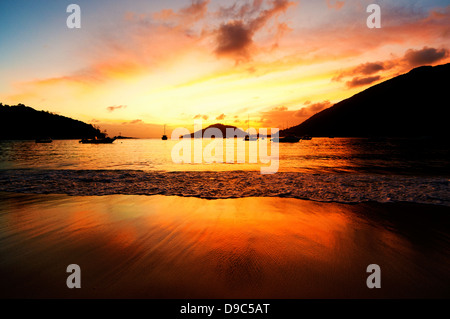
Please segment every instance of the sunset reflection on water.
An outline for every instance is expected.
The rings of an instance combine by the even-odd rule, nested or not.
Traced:
[[[267,166],[279,156],[279,172],[324,173],[376,173],[429,174],[450,175],[449,149],[438,142],[409,139],[393,139],[381,142],[372,142],[368,139],[354,138],[314,138],[309,141],[301,141],[297,143],[280,143],[278,152],[272,152],[273,143],[267,140],[255,142],[243,142],[239,139],[232,139],[233,145],[227,147],[227,141],[223,140],[223,148],[222,155],[213,153],[213,160],[221,159],[222,163],[195,163],[194,158],[195,149],[193,140],[180,142],[191,144],[191,163],[175,164],[172,158],[172,150],[180,141],[163,141],[154,139],[142,140],[118,140],[111,144],[100,145],[82,144],[75,140],[61,140],[48,144],[37,144],[32,141],[0,141],[0,169],[94,170],[133,170],[156,171],[259,171],[261,167]],[[259,149],[255,155],[255,163],[251,163],[249,156],[251,147],[260,143],[267,146],[267,156],[259,156]],[[214,139],[204,139],[200,153],[204,155],[206,147],[214,148]],[[234,155],[234,163],[227,163],[226,151]],[[245,154],[244,163],[238,163],[238,154]]]

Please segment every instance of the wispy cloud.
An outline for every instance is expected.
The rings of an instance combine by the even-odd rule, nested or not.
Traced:
[[[345,69],[331,79],[334,81],[341,81],[352,76],[352,79],[345,81],[348,88],[353,88],[372,84],[383,79],[386,72],[390,73],[397,74],[409,71],[411,68],[423,65],[430,65],[438,63],[449,57],[449,50],[445,48],[438,49],[436,48],[430,48],[425,46],[421,49],[408,49],[402,57],[398,57],[383,61],[371,62],[367,62],[346,70]]]
[[[224,120],[226,116],[226,115],[222,113],[222,114],[216,117],[216,120]]]
[[[370,76],[372,77],[367,77],[359,78],[361,77],[356,77],[351,80],[346,82],[346,84],[348,88],[352,88],[361,86],[368,85],[380,80],[381,78],[381,76]]]
[[[173,26],[190,26],[194,23],[204,18],[208,11],[208,6],[211,0],[193,0],[190,5],[183,8],[176,12],[171,9],[163,9],[162,11],[158,12],[152,14],[152,18],[157,21],[170,24]],[[142,15],[128,13],[128,19],[138,18],[136,19],[142,18]]]
[[[375,74],[381,71],[385,71],[391,69],[395,64],[388,61],[378,61],[376,62],[367,62],[359,65],[350,69],[343,71],[333,78],[334,81],[339,81],[346,77],[353,76],[367,76]]]
[[[127,105],[119,105],[115,106],[110,106],[106,108],[109,111],[107,112],[112,112],[116,110],[123,109],[127,108]]]
[[[144,122],[140,119],[135,119],[137,120],[134,120],[126,122],[122,122],[122,125],[130,125],[142,123]]]
[[[195,119],[199,119],[208,120],[209,116],[207,115],[203,115],[199,114],[197,115],[196,115],[192,118]]]
[[[328,8],[333,9],[339,10],[345,5],[345,1],[337,0],[326,0]]]

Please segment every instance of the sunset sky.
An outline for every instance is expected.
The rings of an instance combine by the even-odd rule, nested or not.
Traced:
[[[405,1],[271,0],[230,1],[202,0],[131,1],[109,0],[34,1],[0,1],[0,103],[13,105],[18,103],[78,119],[107,129],[109,134],[142,137],[159,137],[166,122],[169,131],[179,126],[192,128],[194,119],[202,118],[204,126],[218,122],[247,128],[247,115],[253,127],[283,127],[297,125],[315,113],[370,86],[421,65],[436,65],[450,62],[450,1]],[[373,2],[381,6],[381,29],[368,29],[366,7]],[[66,8],[71,2],[81,6],[81,29],[68,29]]]

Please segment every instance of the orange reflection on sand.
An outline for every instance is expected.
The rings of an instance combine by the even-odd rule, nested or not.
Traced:
[[[196,278],[196,285],[209,285],[208,290],[213,290],[215,295],[220,295],[225,291],[239,287],[240,293],[249,293],[266,281],[275,286],[277,280],[286,280],[292,273],[292,264],[315,265],[337,262],[337,268],[343,262],[338,260],[345,249],[340,243],[342,239],[352,235],[349,228],[352,221],[349,216],[341,213],[339,208],[332,211],[327,207],[311,202],[303,202],[300,207],[297,200],[275,200],[270,198],[236,199],[220,200],[220,206],[216,200],[203,200],[195,198],[175,198],[163,205],[158,204],[161,214],[147,218],[147,224],[152,230],[156,225],[158,234],[163,234],[158,241],[151,245],[153,251],[158,251],[160,259],[173,261],[186,277]],[[183,211],[173,209],[182,203]]]
[[[335,211],[331,213],[324,208],[305,205],[300,209],[295,203],[287,201],[277,203],[270,199],[261,198],[256,200],[236,199],[224,200],[219,209],[213,200],[205,203],[201,206],[192,207],[191,217],[188,223],[184,223],[175,229],[183,237],[183,241],[195,243],[202,246],[205,251],[222,249],[224,250],[231,249],[236,252],[247,250],[249,246],[259,253],[286,249],[286,253],[292,250],[292,243],[302,246],[309,246],[303,250],[303,254],[309,251],[311,257],[328,259],[333,251],[341,233],[345,233],[349,222],[349,217]],[[161,227],[168,225],[173,229],[173,223],[177,218],[177,212],[166,212],[163,216],[168,219],[159,222]],[[195,203],[199,199],[189,199]]]
[[[0,238],[0,251],[4,259],[0,266],[0,274],[11,274],[2,278],[9,287],[23,287],[10,292],[8,296],[94,297],[159,298],[325,298],[423,295],[448,289],[445,275],[448,271],[443,262],[448,259],[430,239],[440,240],[434,224],[429,224],[426,238],[414,237],[428,245],[425,250],[416,249],[412,243],[384,224],[384,218],[376,219],[376,210],[370,205],[348,205],[332,203],[321,203],[285,198],[247,198],[210,200],[188,197],[113,195],[109,196],[75,197],[52,195],[12,195],[0,202],[0,208],[8,213],[0,216],[4,236]],[[65,268],[72,263],[80,264],[83,272],[83,291],[74,293],[65,288]],[[380,264],[383,270],[383,291],[373,291],[366,288],[366,267],[374,262]],[[434,248],[433,256],[440,254],[441,260],[428,257],[429,248]],[[415,278],[426,284],[428,291],[418,286]],[[432,277],[426,269],[434,271]],[[32,276],[32,281],[22,281]]]

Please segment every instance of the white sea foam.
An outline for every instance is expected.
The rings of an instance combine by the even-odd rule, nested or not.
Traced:
[[[310,174],[290,172],[283,172],[272,175],[262,175],[258,172],[239,171],[221,172],[169,172],[114,170],[2,170],[0,174],[0,191],[24,193],[51,193],[75,195],[108,195],[112,194],[151,195],[157,194],[183,196],[191,196],[212,199],[246,197],[285,197],[306,199],[318,201],[327,201],[347,203],[355,203],[371,201],[378,202],[410,202],[450,206],[450,180],[445,177],[435,177],[399,175],[353,174]]]

